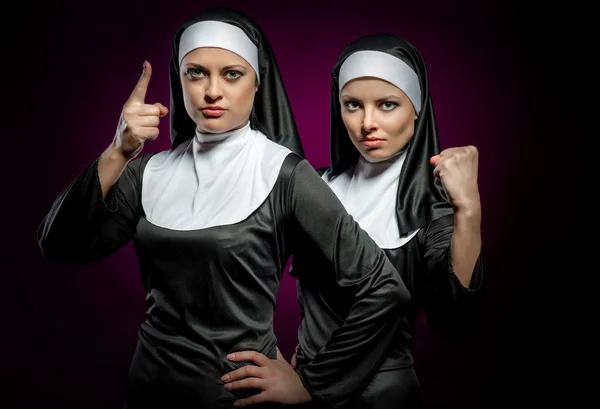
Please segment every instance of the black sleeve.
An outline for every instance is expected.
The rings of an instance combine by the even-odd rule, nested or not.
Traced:
[[[458,335],[468,333],[475,329],[482,299],[483,267],[483,247],[480,251],[472,276],[469,287],[464,287],[453,270],[451,259],[451,240],[454,229],[454,215],[448,215],[430,223],[424,237],[424,255],[422,268],[426,271],[423,296],[425,313],[428,324],[436,331],[448,335]]]
[[[333,331],[330,340],[298,374],[313,398],[331,407],[341,407],[347,404],[367,386],[392,347],[393,335],[410,301],[410,294],[385,254],[347,212],[335,194],[305,159],[297,164],[291,177],[287,203],[292,207],[288,210],[296,225],[298,236],[307,237],[332,267],[331,271],[341,292],[349,294],[353,300],[349,313],[342,326]]]
[[[130,162],[105,199],[103,196],[98,174],[98,158],[88,165],[80,174],[58,197],[38,228],[37,239],[43,255],[50,260],[73,264],[88,264],[110,255],[122,247],[133,238],[141,210],[141,172],[150,155],[144,155]]]

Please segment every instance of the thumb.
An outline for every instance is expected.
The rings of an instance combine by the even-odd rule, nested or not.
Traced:
[[[137,83],[130,97],[128,102],[144,103],[146,95],[152,72],[152,66],[148,61],[144,61],[142,74]]]
[[[435,166],[437,162],[440,157],[439,153],[438,155],[435,155],[430,158],[430,164],[434,166]]]
[[[159,108],[160,112],[159,116],[162,117],[166,115],[169,111],[166,107],[159,103],[152,104]]]

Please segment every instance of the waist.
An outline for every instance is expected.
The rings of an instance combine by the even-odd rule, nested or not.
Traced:
[[[147,318],[142,324],[139,331],[139,341],[158,364],[190,374],[203,374],[210,370],[221,375],[250,363],[242,362],[233,362],[226,358],[229,353],[241,351],[257,351],[270,358],[276,359],[276,338],[272,329],[268,331],[257,331],[250,327],[236,328],[196,328],[192,331],[188,329],[178,330],[170,327],[166,329]]]
[[[173,407],[180,409],[195,409],[199,408],[222,409],[230,409],[236,400],[257,394],[256,390],[229,391],[224,389],[224,383],[219,378],[228,371],[220,368],[209,360],[203,362],[200,358],[180,355],[177,357],[170,355],[173,351],[168,351],[152,345],[141,335],[131,365],[128,379],[127,396],[127,409],[141,409]],[[234,363],[235,367],[242,367],[244,363]]]

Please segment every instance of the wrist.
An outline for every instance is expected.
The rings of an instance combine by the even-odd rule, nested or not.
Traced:
[[[481,212],[481,206],[479,193],[477,192],[469,197],[465,197],[459,200],[454,200],[452,203],[454,210],[455,214],[459,215],[465,218],[470,218],[477,217]]]
[[[481,222],[481,210],[479,206],[466,206],[464,207],[456,208],[454,214],[454,219],[455,231],[460,232],[460,231],[465,232],[469,231],[477,234],[480,230]]]
[[[466,225],[479,226],[481,219],[481,205],[478,194],[476,198],[469,198],[458,202],[453,204],[455,221],[455,224]]]
[[[133,157],[129,157],[113,142],[104,152],[102,155],[102,158],[107,161],[116,165],[120,165],[125,166],[133,159]]]
[[[481,206],[473,204],[469,204],[467,205],[455,206],[454,211],[455,217],[459,218],[466,221],[475,219],[480,218],[481,212]]]

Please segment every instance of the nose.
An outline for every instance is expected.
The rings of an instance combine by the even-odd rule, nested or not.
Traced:
[[[365,107],[364,110],[364,115],[362,125],[363,130],[369,133],[377,129],[378,125],[376,121],[376,116],[374,108],[370,107]]]
[[[220,99],[223,95],[219,79],[217,78],[211,78],[208,82],[207,88],[205,92],[205,94],[207,98],[210,102]]]

